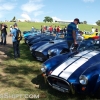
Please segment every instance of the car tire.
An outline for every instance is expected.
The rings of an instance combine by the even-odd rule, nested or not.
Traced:
[[[94,95],[94,97],[97,97],[95,98],[100,99],[100,86]]]

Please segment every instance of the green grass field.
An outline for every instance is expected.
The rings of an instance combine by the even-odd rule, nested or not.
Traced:
[[[41,25],[45,26],[44,25],[50,26],[51,24],[54,28],[55,24],[57,27],[58,25],[62,28],[63,28],[69,24],[59,23],[48,23],[40,22],[42,23],[38,22],[17,22],[18,24],[19,29],[20,28],[22,32],[24,31],[31,30],[32,25],[33,26],[38,29],[42,28],[41,27]],[[100,30],[100,26],[92,25],[83,24],[79,24],[78,26],[80,30],[85,31],[83,30],[90,31],[91,31],[92,27],[97,28],[98,28],[99,32]],[[7,31],[9,32],[10,25],[13,25],[15,23],[13,22],[5,22],[5,25],[6,23],[8,27]]]
[[[47,84],[45,83],[44,79],[41,74],[40,68],[42,63],[38,61],[35,60],[32,56],[27,45],[23,42],[25,41],[21,41],[20,48],[21,56],[22,57],[16,60],[13,59],[13,50],[8,51],[8,56],[10,57],[6,59],[2,64],[0,70],[0,94],[3,94],[7,93],[11,96],[12,96],[7,99],[3,98],[0,98],[0,100],[89,100],[94,99],[88,96],[89,95],[85,95],[75,94],[76,95],[62,93],[53,89]],[[30,30],[32,26],[33,26],[39,29],[41,25],[42,24],[43,26],[44,24],[45,23],[18,23],[19,28],[23,31],[28,30]],[[92,29],[90,28],[93,26],[87,25],[79,25],[79,28],[85,30],[87,29],[88,31]],[[33,95],[38,95],[39,93],[39,98],[35,99],[32,98]],[[18,97],[14,99],[13,97],[13,95],[16,95],[17,93]],[[25,99],[25,94],[31,97]],[[12,23],[6,23],[8,26],[14,24]],[[48,25],[52,25],[50,22],[44,25]],[[65,25],[59,24],[62,27]],[[98,99],[93,98],[96,100]],[[18,95],[21,94],[21,96]],[[58,25],[57,23],[56,25]],[[97,27],[96,25],[95,27]],[[98,28],[100,28],[99,26]],[[0,96],[1,97],[1,95]]]

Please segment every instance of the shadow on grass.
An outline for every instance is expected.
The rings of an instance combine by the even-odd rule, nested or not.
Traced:
[[[24,75],[33,74],[34,73],[35,74],[39,74],[40,72],[40,70],[39,69],[34,67],[35,66],[29,67],[24,65],[18,66],[10,66],[12,65],[8,66],[2,70],[4,71],[2,72],[9,74],[7,73],[12,74],[20,74]]]
[[[32,55],[30,51],[28,46],[27,46],[24,42],[20,43],[20,56],[19,60],[16,61],[20,63],[23,62],[24,64],[24,61],[29,61],[30,62],[34,61],[38,62]],[[10,58],[9,60],[13,60],[14,58],[13,48],[9,50],[11,51],[8,52],[9,59]],[[40,61],[40,63],[41,63],[41,62]]]
[[[92,98],[88,95],[80,94],[74,94],[74,95],[70,93],[63,93],[58,91],[54,89],[50,86],[49,86],[47,82],[45,84],[45,81],[42,75],[41,74],[39,75],[35,78],[32,79],[32,83],[35,84],[39,85],[39,88],[44,91],[48,91],[49,95],[50,93],[51,95],[52,96],[52,95],[58,97],[56,98],[60,98],[56,100],[89,100],[93,99],[93,96]],[[52,97],[49,97],[49,98],[53,98]],[[53,100],[54,100],[55,99],[53,99]]]
[[[31,84],[31,79],[32,79],[34,75],[40,74],[40,70],[37,68],[33,66],[32,67],[30,66],[31,67],[26,66],[22,65],[24,66],[20,65],[22,66],[10,66],[12,65],[7,66],[7,67],[3,69],[3,73],[5,73],[5,74],[3,77],[1,73],[0,75],[0,80],[1,86],[2,84],[4,89],[7,87],[14,87],[19,88],[24,91],[30,92],[34,92],[35,90],[32,83]]]
[[[5,53],[5,55],[9,55],[9,51],[12,47],[12,44],[2,45],[0,43],[0,51]]]

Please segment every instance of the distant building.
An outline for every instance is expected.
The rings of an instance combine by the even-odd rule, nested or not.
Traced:
[[[74,20],[61,20],[55,17],[52,17],[53,21],[54,22],[63,23],[67,23],[67,24],[73,21]]]
[[[31,20],[25,19],[17,19],[18,22],[29,22]]]

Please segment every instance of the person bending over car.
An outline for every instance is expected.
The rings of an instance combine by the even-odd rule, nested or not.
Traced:
[[[76,34],[77,28],[77,24],[81,23],[80,22],[78,18],[75,18],[73,22],[70,23],[67,27],[67,38],[66,36],[67,40],[68,47],[70,50],[70,47],[72,44],[77,45],[77,39],[76,41],[77,37]]]

